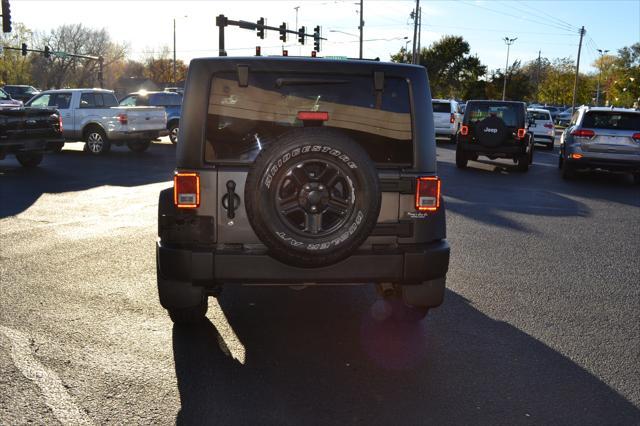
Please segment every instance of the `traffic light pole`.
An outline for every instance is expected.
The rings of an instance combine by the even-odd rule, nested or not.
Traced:
[[[230,26],[236,26],[243,29],[264,31],[265,30],[271,30],[279,32],[281,35],[294,34],[298,36],[302,44],[304,44],[304,37],[314,38],[314,40],[327,40],[326,38],[320,37],[313,34],[307,34],[303,29],[304,27],[298,30],[294,30],[286,29],[286,23],[279,27],[270,26],[263,24],[240,20],[232,20],[221,14],[216,17],[216,24],[219,28],[219,56],[227,56],[227,53],[225,49],[225,27]],[[260,22],[263,22],[262,17]]]

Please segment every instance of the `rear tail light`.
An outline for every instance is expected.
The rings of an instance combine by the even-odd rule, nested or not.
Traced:
[[[436,211],[440,205],[440,194],[441,180],[436,176],[431,176],[427,177],[421,177],[417,179],[416,186],[416,194],[415,207],[417,211]]]
[[[637,140],[635,141],[640,141],[640,133],[635,133],[632,135],[632,139]]]
[[[569,156],[573,159],[580,159],[584,156],[583,155],[578,153],[574,153]]]
[[[456,114],[452,113],[450,115],[450,122],[452,125],[455,121],[455,115]]]
[[[200,179],[198,174],[193,172],[177,172],[174,176],[174,203],[177,208],[197,208],[200,204]]]
[[[593,130],[585,129],[579,129],[571,132],[571,135],[575,137],[591,138],[595,136],[595,132]]]
[[[62,116],[60,115],[58,115],[59,130],[62,134],[63,130],[63,123]]]
[[[118,113],[117,118],[118,122],[122,125],[127,125],[128,123],[128,118],[127,114],[123,113],[119,114]]]
[[[519,139],[523,139],[525,137],[526,133],[526,129],[523,128],[519,128],[517,131],[517,138]]]
[[[462,125],[460,129],[460,134],[467,137],[469,130],[468,126],[464,125]]]
[[[329,121],[329,112],[301,111],[297,113],[297,118],[302,121]]]
[[[283,50],[282,53],[282,55],[286,57],[287,55],[288,57],[288,50]]]
[[[544,126],[545,128],[552,129],[554,128],[554,125],[550,123],[545,123]]]
[[[311,56],[312,58],[316,58],[317,54],[315,50],[313,51],[311,51]]]

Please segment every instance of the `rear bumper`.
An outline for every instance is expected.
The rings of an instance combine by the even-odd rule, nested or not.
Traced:
[[[574,145],[566,147],[566,151],[565,161],[571,164],[577,169],[584,168],[597,168],[614,171],[621,171],[640,172],[640,154],[634,154],[630,153],[626,154],[599,152],[583,151],[579,145]],[[582,158],[576,159],[570,157],[571,154],[581,154]]]
[[[165,129],[160,130],[146,131],[112,131],[107,134],[108,139],[116,141],[139,140],[150,140],[155,139],[161,136],[168,134],[168,131]]]
[[[475,143],[463,142],[462,144],[459,139],[458,144],[458,148],[466,152],[471,152],[480,154],[493,155],[497,157],[504,157],[509,158],[526,154],[528,151],[529,143],[524,143],[521,145],[503,145],[496,147],[488,147]]]
[[[551,136],[542,134],[534,134],[534,141],[537,142],[550,143],[554,142],[555,138],[555,136]]]
[[[401,246],[397,249],[360,251],[336,264],[319,268],[299,268],[282,263],[263,252],[244,252],[240,250],[214,251],[200,251],[167,247],[158,242],[156,246],[158,278],[167,280],[206,285],[213,285],[225,283],[289,283],[293,284],[310,283],[325,283],[329,284],[344,283],[392,282],[417,283],[446,276],[448,270],[450,249],[446,239],[432,243],[408,246]]]
[[[451,136],[456,134],[457,130],[454,126],[453,124],[450,125],[442,127],[435,127],[435,131],[436,135],[444,135]]]
[[[49,138],[23,139],[13,140],[8,140],[0,141],[0,155],[13,154],[23,152],[45,152],[63,144],[66,140],[62,137],[51,137]]]

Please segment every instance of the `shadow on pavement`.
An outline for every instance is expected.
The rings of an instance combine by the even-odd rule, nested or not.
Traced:
[[[47,154],[39,167],[31,169],[21,167],[12,156],[0,162],[0,218],[18,214],[27,209],[44,193],[58,193],[83,190],[104,185],[135,186],[170,180],[175,166],[175,146],[165,143],[154,143],[147,152],[138,154],[131,152],[125,147],[113,147],[109,154],[98,157],[92,156],[79,150],[64,149],[60,154]]]
[[[233,289],[222,298],[221,304],[230,324],[246,351],[244,365],[227,355],[221,337],[211,321],[196,329],[173,328],[173,345],[181,408],[177,416],[177,424],[568,424],[639,424],[640,411],[608,386],[561,354],[511,325],[487,317],[454,292],[448,291],[444,306],[431,313],[428,319],[417,325],[373,321],[361,290],[356,288],[309,289],[302,292],[268,289],[241,289]]]

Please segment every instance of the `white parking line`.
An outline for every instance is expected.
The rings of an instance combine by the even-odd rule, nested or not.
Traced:
[[[28,336],[23,333],[4,326],[0,325],[0,332],[4,334],[11,342],[11,357],[15,365],[26,378],[34,382],[40,389],[44,396],[46,405],[50,408],[57,419],[64,425],[92,425],[93,423],[86,413],[75,404],[72,397],[68,394],[59,377],[53,372],[44,366],[33,356],[30,345]]]

